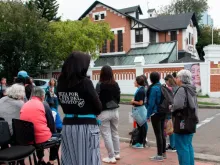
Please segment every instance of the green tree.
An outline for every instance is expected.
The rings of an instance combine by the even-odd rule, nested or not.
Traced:
[[[51,46],[50,40],[47,40],[47,34],[48,30],[50,30],[48,21],[42,18],[37,12],[33,10],[29,10],[23,3],[16,1],[9,1],[7,2],[0,2],[0,9],[1,13],[0,22],[0,62],[3,73],[7,78],[12,79],[12,77],[16,75],[19,70],[23,69],[29,72],[33,76],[37,76],[42,70],[43,72],[44,67],[48,67],[49,63],[48,64],[49,59],[53,59],[52,55],[48,50]]]
[[[57,0],[31,0],[27,2],[27,7],[28,5],[29,9],[34,9],[36,7],[37,9],[40,13],[42,17],[47,19],[49,21],[59,21],[61,17],[57,17],[59,7],[59,3],[58,5]]]
[[[201,33],[199,37],[198,38],[198,42],[196,46],[197,50],[201,60],[204,60],[204,54],[205,56],[203,49],[206,46],[212,44],[212,27],[208,26],[201,26],[200,29]],[[220,29],[214,28],[213,31],[213,43],[216,44],[220,44]]]
[[[90,21],[89,18],[84,18],[83,20],[77,21],[54,22],[53,21],[50,25],[52,33],[51,34],[50,39],[53,40],[54,45],[59,45],[55,47],[54,48],[55,53],[56,51],[57,56],[60,60],[64,60],[70,52],[71,52],[75,50],[79,51],[86,52],[92,55],[93,58],[95,58],[99,55],[99,51],[98,51],[102,46],[103,45],[105,40],[110,40],[114,38],[114,36],[110,30],[110,28],[108,24],[104,22],[95,23]]]
[[[207,0],[173,0],[169,5],[163,6],[161,8],[159,13],[163,15],[176,14],[191,12],[195,12],[196,14],[197,20],[200,21],[202,16],[202,13],[208,10],[208,4]]]

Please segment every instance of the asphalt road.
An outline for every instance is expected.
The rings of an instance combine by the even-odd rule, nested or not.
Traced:
[[[220,110],[214,109],[200,109],[199,112],[199,118],[200,120],[199,127],[197,130],[197,132],[194,137],[193,142],[194,148],[196,153],[200,153],[212,155],[220,156]],[[127,134],[132,130],[132,126],[133,127],[131,122],[129,122],[129,112],[131,112],[131,105],[120,105],[119,112],[120,112],[119,131],[120,137],[126,138],[130,138],[131,137]],[[149,123],[149,127],[148,134],[147,136],[149,141],[154,141],[155,143],[155,136],[152,128],[151,123]],[[60,109],[61,116],[63,116],[62,113],[63,115],[61,108]]]

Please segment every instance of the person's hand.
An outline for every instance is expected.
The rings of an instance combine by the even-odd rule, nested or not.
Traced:
[[[131,104],[134,104],[134,99],[132,99],[131,102]]]
[[[151,122],[151,121],[150,117],[148,120],[147,118],[147,122]]]

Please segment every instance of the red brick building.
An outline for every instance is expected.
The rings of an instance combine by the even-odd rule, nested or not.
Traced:
[[[79,19],[86,17],[89,17],[91,21],[97,22],[102,21],[109,23],[111,30],[115,35],[115,39],[111,41],[106,41],[100,51],[101,55],[99,59],[95,63],[96,66],[101,66],[106,63],[110,65],[132,65],[135,56],[144,56],[146,64],[163,63],[181,61],[182,58],[187,56],[188,60],[199,60],[198,54],[195,46],[197,42],[199,29],[197,21],[194,13],[186,13],[177,15],[161,16],[157,16],[155,9],[148,10],[148,18],[144,19],[140,19],[139,16],[143,14],[140,5],[122,9],[117,9],[97,1],[95,1],[82,15]]]

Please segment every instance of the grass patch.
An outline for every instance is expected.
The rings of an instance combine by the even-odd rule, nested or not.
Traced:
[[[198,102],[199,105],[219,105],[219,104],[207,102]]]
[[[121,94],[121,96],[134,96],[134,94]]]
[[[128,98],[122,98],[121,97],[120,102],[130,102],[132,100]]]
[[[203,96],[196,96],[199,98],[211,98],[207,95]]]

